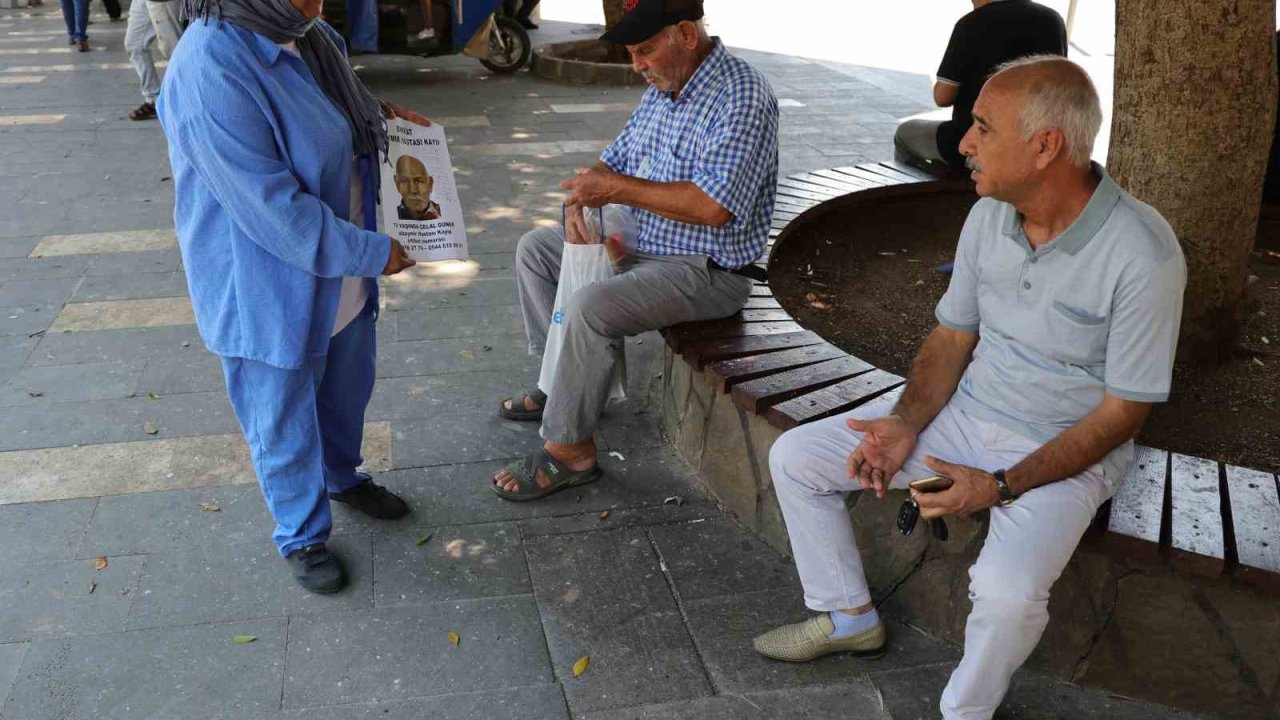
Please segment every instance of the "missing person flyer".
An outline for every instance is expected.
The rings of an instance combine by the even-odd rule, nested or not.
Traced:
[[[383,167],[381,175],[381,196],[384,231],[402,244],[411,257],[420,262],[468,259],[468,252],[463,213],[458,196],[443,127],[439,125],[421,126],[399,117],[388,122],[389,147],[387,156],[389,167]]]

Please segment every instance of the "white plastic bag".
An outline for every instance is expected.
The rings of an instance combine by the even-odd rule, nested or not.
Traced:
[[[565,309],[571,297],[578,289],[613,277],[614,270],[603,244],[579,244],[565,243],[563,251],[559,282],[542,362],[538,385],[542,392],[550,395],[554,392],[553,381],[561,350],[564,330],[562,322]],[[626,374],[624,344],[620,342],[616,353],[609,396],[610,401],[625,399]]]

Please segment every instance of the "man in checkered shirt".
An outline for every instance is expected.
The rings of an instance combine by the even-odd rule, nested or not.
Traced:
[[[593,433],[608,397],[615,355],[626,337],[680,323],[726,317],[742,309],[751,291],[751,264],[764,254],[773,211],[777,172],[777,101],[767,81],[755,69],[727,52],[718,38],[709,38],[702,24],[702,0],[626,0],[624,16],[602,39],[627,46],[634,67],[651,85],[618,138],[605,150],[599,162],[560,184],[568,193],[566,217],[571,234],[579,223],[579,208],[618,204],[631,207],[639,228],[634,263],[623,273],[575,292],[563,313],[564,342],[549,398],[535,389],[503,400],[499,413],[511,420],[540,420],[543,443],[531,456],[498,472],[491,481],[493,490],[507,500],[531,500],[599,479]],[[541,355],[550,323],[566,235],[564,228],[542,228],[522,236],[517,251],[516,275],[530,350]]]

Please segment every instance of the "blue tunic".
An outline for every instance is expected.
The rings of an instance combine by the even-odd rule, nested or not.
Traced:
[[[348,223],[353,150],[349,124],[317,85],[304,61],[264,37],[227,23],[214,20],[193,22],[175,51],[156,107],[168,141],[176,194],[175,223],[198,328],[207,347],[219,356],[249,359],[286,369],[302,368],[308,358],[327,353],[344,276],[378,278],[390,254],[390,237]],[[367,224],[376,222],[370,199],[378,186],[375,163],[361,161]],[[369,281],[370,293],[376,293],[376,281]]]

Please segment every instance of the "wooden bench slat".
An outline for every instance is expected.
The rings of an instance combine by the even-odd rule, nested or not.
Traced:
[[[868,172],[906,183],[914,183],[921,181],[912,175],[899,172],[885,166],[881,163],[873,163],[858,166]]]
[[[855,192],[877,186],[862,179],[839,173],[833,170],[826,169],[814,171],[814,174],[821,176],[832,182],[841,184],[849,188],[849,192]]]
[[[810,345],[816,345],[824,342],[820,336],[810,331],[715,339],[689,344],[682,352],[682,357],[700,372],[709,362]]]
[[[792,197],[815,200],[820,202],[831,199],[833,195],[822,194],[801,188],[795,188],[783,185],[780,182],[777,191],[778,197]]]
[[[876,187],[881,187],[901,184],[905,184],[905,181],[901,181],[890,178],[874,173],[868,171],[856,166],[834,168],[835,171],[852,177],[860,179],[872,184]]]
[[[744,322],[736,317],[723,320],[688,323],[672,328],[667,337],[668,344],[674,351],[682,353],[685,348],[692,344],[715,339],[800,332],[805,329],[793,321],[769,322]]]
[[[783,219],[789,222],[799,216],[799,214],[791,212],[775,207],[775,208],[772,218],[775,222],[780,219]]]
[[[769,322],[788,321],[792,320],[790,314],[784,310],[778,309],[773,310],[743,310],[739,314],[744,322]]]
[[[821,203],[816,201],[787,196],[777,196],[775,192],[775,207],[783,205],[787,206],[801,212],[817,206]]]
[[[750,297],[772,297],[773,295],[772,289],[765,285],[757,285],[752,286],[750,293]]]
[[[821,195],[829,199],[841,196],[848,193],[845,190],[833,188],[813,182],[789,178],[783,178],[778,180],[778,189],[780,194],[785,189],[791,189],[805,191]]]
[[[810,366],[820,362],[846,356],[844,351],[830,344],[825,343],[786,350],[745,356],[727,360],[716,361],[707,365],[706,376],[716,389],[721,392],[729,390],[738,383],[795,368]]]
[[[895,161],[881,161],[880,165],[908,176],[926,182],[939,180],[940,178],[918,168],[902,163]]]
[[[735,404],[744,410],[759,415],[767,407],[792,398],[876,369],[873,365],[853,356],[845,356],[824,362],[755,379],[735,386],[732,390],[732,396]]]
[[[1227,465],[1226,478],[1239,565],[1234,573],[1239,579],[1274,591],[1280,589],[1280,494],[1275,477],[1268,473]]]
[[[1106,541],[1125,554],[1147,560],[1155,559],[1159,553],[1169,455],[1168,451],[1138,446],[1128,469],[1112,501]]]
[[[1218,464],[1211,460],[1178,454],[1174,454],[1171,459],[1170,479],[1172,491],[1171,521],[1172,525],[1171,555],[1176,566],[1187,571],[1210,576],[1220,575],[1225,565],[1225,539],[1221,514]]]
[[[750,309],[757,310],[780,309],[781,307],[776,298],[770,297],[750,297],[744,306],[744,310]]]
[[[845,180],[834,180],[824,176],[816,172],[811,172],[789,177],[804,183],[830,189],[842,195],[846,195],[864,188],[860,188]]]
[[[766,419],[774,426],[786,430],[808,422],[832,416],[849,410],[901,384],[904,380],[900,377],[882,370],[875,370],[833,385],[786,401],[773,406],[766,411]]]

